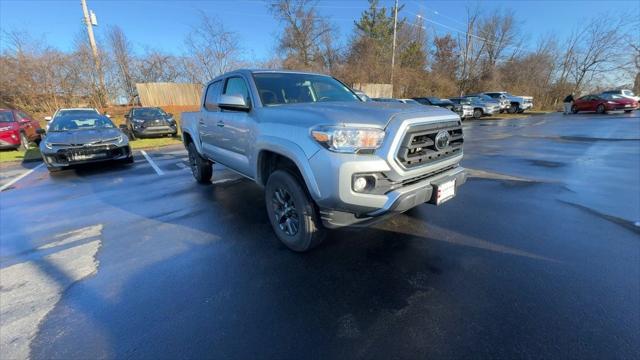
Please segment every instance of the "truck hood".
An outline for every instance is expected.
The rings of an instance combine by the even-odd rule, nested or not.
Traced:
[[[104,129],[78,130],[58,132],[49,132],[46,136],[46,142],[60,146],[69,145],[80,145],[104,142],[111,142],[118,138],[121,134],[120,129],[110,128]]]
[[[398,103],[368,102],[319,102],[315,103],[291,104],[261,108],[267,119],[272,121],[278,118],[285,119],[299,119],[313,125],[341,125],[352,124],[369,125],[384,128],[395,118],[400,118],[404,119],[411,118],[452,116],[457,117],[455,113],[441,107]]]

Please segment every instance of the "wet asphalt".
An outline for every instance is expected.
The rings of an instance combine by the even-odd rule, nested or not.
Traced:
[[[480,358],[640,358],[640,111],[632,114],[537,116],[521,120],[490,120],[465,123],[465,165],[472,175],[453,200],[439,207],[424,205],[370,228],[333,231],[322,246],[308,254],[291,253],[274,238],[266,214],[260,187],[219,166],[214,169],[214,185],[197,185],[186,167],[186,153],[179,147],[147,152],[165,174],[159,176],[139,153],[134,165],[87,166],[50,176],[42,167],[0,194],[1,268],[31,260],[49,281],[66,284],[55,306],[40,322],[36,335],[30,341],[31,358],[222,358],[244,359],[361,358],[369,359]],[[57,245],[61,250],[99,239],[94,273],[77,281],[37,252],[66,232],[99,226],[99,234]]]

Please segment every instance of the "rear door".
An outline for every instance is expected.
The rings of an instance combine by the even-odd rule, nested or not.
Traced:
[[[229,167],[246,174],[250,174],[248,152],[250,143],[254,140],[250,139],[251,129],[254,124],[251,111],[247,112],[245,111],[222,109],[217,115],[217,126],[220,136],[216,138],[219,155],[219,161]],[[241,76],[235,75],[225,79],[221,94],[228,95],[242,96],[247,104],[251,105],[254,104],[251,97],[247,81]]]

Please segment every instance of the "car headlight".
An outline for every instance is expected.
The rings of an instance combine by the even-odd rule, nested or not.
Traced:
[[[385,134],[384,130],[375,128],[340,127],[334,126],[323,126],[314,128],[311,132],[311,136],[318,142],[324,146],[329,150],[336,152],[347,153],[355,153],[361,150],[373,150],[380,147],[384,138]]]
[[[52,150],[53,148],[52,144],[47,141],[44,141],[44,144],[47,149]]]
[[[122,144],[124,142],[125,138],[124,134],[122,134],[117,138],[116,143],[118,144]]]
[[[137,124],[140,124],[144,122],[144,120],[142,119],[137,119],[133,118],[132,121]]]

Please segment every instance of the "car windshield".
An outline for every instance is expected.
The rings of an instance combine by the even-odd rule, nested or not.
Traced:
[[[416,104],[420,105],[421,104],[416,101],[412,99],[404,99],[404,101],[403,102],[407,104]]]
[[[166,115],[166,114],[162,109],[158,108],[140,108],[138,109],[134,109],[132,114],[134,118],[141,119],[155,119],[160,118]]]
[[[427,97],[428,100],[433,103],[438,103],[444,101],[436,97]]]
[[[471,103],[471,101],[467,98],[463,98],[459,99],[451,99],[451,101],[456,103],[459,104],[466,105],[470,105]]]
[[[71,115],[78,116],[95,116],[100,114],[95,110],[89,109],[70,109],[68,110],[61,110],[56,113],[56,118],[58,117],[62,117]]]
[[[13,115],[11,111],[1,111],[0,114],[0,122],[13,122],[14,120]]]
[[[49,131],[57,132],[58,131],[74,131],[89,130],[102,129],[115,128],[115,125],[106,117],[94,114],[90,116],[72,115],[61,117],[57,117],[50,126]]]
[[[321,75],[294,73],[254,73],[253,75],[258,92],[263,105],[269,106],[298,103],[309,103],[334,101],[347,102],[360,102],[361,100],[343,84],[331,77]]]

